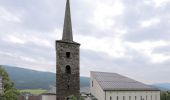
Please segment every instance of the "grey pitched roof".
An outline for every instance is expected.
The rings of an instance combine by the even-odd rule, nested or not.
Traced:
[[[133,90],[137,90],[135,91],[141,90],[154,91],[158,91],[160,90],[156,88],[149,85],[147,85],[143,83],[139,82],[129,78],[116,73],[100,72],[93,72],[92,70],[91,74],[93,78],[94,77],[99,84],[103,90],[130,90],[128,91]]]

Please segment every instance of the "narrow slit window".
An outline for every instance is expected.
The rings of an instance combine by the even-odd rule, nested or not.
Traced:
[[[112,100],[112,97],[110,95],[110,100]]]
[[[129,100],[131,100],[131,96],[129,96]]]
[[[70,89],[70,87],[71,86],[67,85],[67,89]]]
[[[70,52],[66,52],[66,57],[69,58],[70,58]]]
[[[152,94],[151,96],[151,100],[152,100]]]

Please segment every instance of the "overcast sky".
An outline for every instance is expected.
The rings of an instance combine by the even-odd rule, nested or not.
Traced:
[[[91,71],[98,71],[113,72],[121,74],[146,83],[153,83],[170,82],[170,10],[170,0],[70,0],[71,6],[74,41],[81,43],[81,51],[80,60],[81,76],[89,76]],[[55,40],[61,39],[62,34],[66,0],[0,0],[0,65],[9,65],[43,71],[56,72],[55,61]]]

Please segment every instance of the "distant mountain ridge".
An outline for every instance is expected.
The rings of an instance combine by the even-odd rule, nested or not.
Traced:
[[[153,86],[155,86],[161,90],[164,91],[168,91],[169,90],[170,92],[170,83],[159,83],[157,84],[153,84]]]
[[[17,88],[20,89],[49,89],[50,86],[55,86],[56,77],[55,73],[48,72],[44,72],[38,71],[22,68],[16,67],[5,65],[1,65],[7,72],[9,74],[10,78]],[[165,91],[170,90],[170,83],[161,83],[157,84],[151,84],[154,86],[158,88],[163,91]],[[89,86],[89,81],[90,81],[89,77],[80,77],[80,86],[83,87]]]
[[[22,68],[16,67],[5,65],[1,65],[7,72],[8,73],[10,78],[15,85],[18,89],[41,89],[39,88],[44,89],[49,89],[50,86],[55,86],[56,80],[56,74],[54,73],[48,72],[44,72],[38,71]],[[82,87],[89,86],[89,78],[87,77],[80,77],[80,86]]]

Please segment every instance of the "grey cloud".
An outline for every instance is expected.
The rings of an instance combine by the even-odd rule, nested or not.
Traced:
[[[50,38],[49,36],[56,28],[61,30],[63,26],[64,13],[65,5],[65,0],[4,0],[0,0],[0,6],[8,10],[14,14],[21,14],[21,23],[12,23],[8,22],[0,23],[0,52],[3,52],[5,54],[0,54],[0,64],[6,64],[24,67],[39,70],[45,70],[55,72],[55,46],[54,42],[55,38]],[[147,5],[141,0],[121,0],[125,7],[125,12],[120,16],[113,18],[116,24],[112,29],[102,30],[97,28],[93,25],[88,22],[92,17],[94,12],[95,5],[90,3],[85,2],[85,0],[73,0],[71,2],[72,18],[74,35],[80,34],[84,36],[88,36],[95,37],[99,39],[105,37],[112,37],[119,33],[114,33],[113,29],[118,28],[123,29],[127,29],[128,33],[123,36],[123,42],[129,41],[134,42],[149,40],[169,40],[169,22],[168,24],[169,16],[169,4],[167,4],[163,7],[159,8],[156,8],[152,5]],[[106,71],[116,72],[125,75],[139,79],[143,81],[152,82],[159,82],[168,80],[164,76],[169,75],[170,68],[168,67],[170,64],[169,62],[165,62],[160,64],[155,64],[149,61],[151,59],[140,52],[134,50],[130,48],[126,48],[125,57],[119,58],[114,58],[106,53],[87,50],[81,48],[81,73],[86,76],[91,70]],[[44,38],[51,43],[54,47],[45,47],[43,43],[38,45],[30,42],[23,44],[11,44],[13,43],[3,41],[6,35],[16,35],[16,33],[27,36],[27,38],[34,37],[38,37],[43,40]],[[140,28],[138,22],[144,20],[154,17],[155,16],[161,18],[161,23],[156,26],[148,28]],[[44,62],[30,62],[18,57],[23,56],[34,59],[38,61],[44,59]],[[160,52],[160,53],[168,51],[168,47],[163,47],[161,48],[157,48],[152,52]],[[162,73],[161,75],[158,73]]]
[[[141,2],[140,1],[140,6],[139,4],[137,5],[131,6],[129,5],[131,4],[127,5],[127,10],[125,14],[122,19],[122,24],[124,24],[124,26],[128,28],[128,35],[127,33],[124,37],[125,41],[129,41],[136,42],[148,40],[154,41],[159,40],[169,40],[170,38],[170,34],[169,36],[170,30],[169,31],[170,24],[169,20],[170,18],[169,11],[169,7],[170,3],[168,3],[164,6],[159,8],[157,8],[152,5],[147,5]],[[154,18],[160,18],[160,23],[159,23],[156,25],[155,25],[145,28],[140,27],[139,21],[150,20]]]
[[[161,23],[158,25],[153,27],[142,29],[140,29],[130,33],[131,34],[127,34],[125,37],[126,39],[133,42],[142,41],[148,40],[152,41],[163,40],[169,40],[170,38],[169,32],[170,32],[169,28],[167,27],[169,27],[169,23]]]
[[[112,72],[119,73],[125,75],[126,75],[135,79],[141,81],[148,83],[152,83],[156,82],[167,81],[166,75],[169,75],[170,68],[167,66],[169,66],[169,62],[166,62],[161,64],[157,64],[149,62],[149,58],[143,54],[139,52],[129,49],[127,52],[127,57],[121,58],[113,58],[106,54],[101,52],[97,52],[86,50],[82,50],[81,55],[81,67],[83,67],[87,73],[92,70],[99,71]],[[160,78],[155,78],[155,77],[159,77]],[[167,68],[166,69],[166,70],[163,69]],[[83,69],[82,72],[84,71]],[[161,73],[163,74],[160,74]]]
[[[17,25],[21,28],[23,28],[29,30],[37,30],[43,32],[47,32],[52,30],[56,27],[61,27],[61,25],[57,25],[63,22],[63,17],[64,13],[60,10],[62,9],[64,10],[64,1],[54,0],[49,0],[51,1],[45,0],[33,0],[29,1],[25,0],[14,0],[16,1],[11,0],[5,1],[7,0],[1,0],[1,6],[11,11],[16,13],[20,13],[22,15],[21,20],[22,20],[22,24]],[[63,6],[61,6],[62,4]]]
[[[170,55],[170,45],[166,45],[168,46],[163,46],[155,48],[152,52],[155,53],[159,53],[167,55]]]

